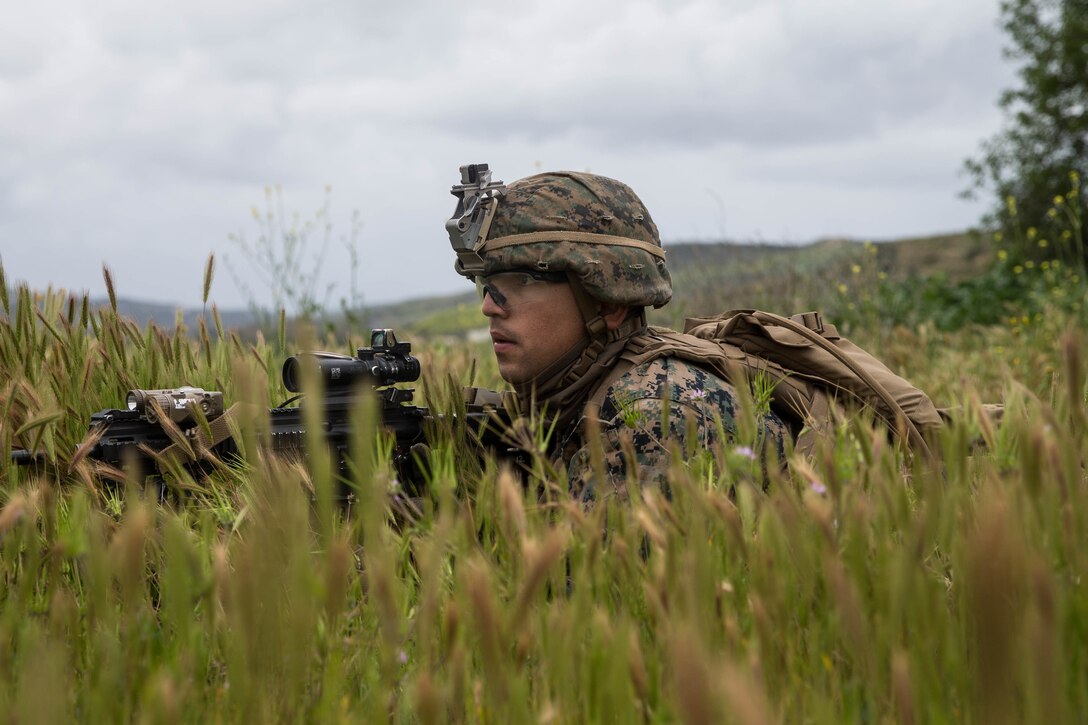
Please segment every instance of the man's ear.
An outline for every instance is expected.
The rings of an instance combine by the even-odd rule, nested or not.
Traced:
[[[609,303],[602,303],[600,310],[601,317],[606,324],[609,331],[615,330],[624,322],[628,315],[630,309],[628,306]]]

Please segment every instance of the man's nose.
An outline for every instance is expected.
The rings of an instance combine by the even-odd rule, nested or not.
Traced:
[[[495,302],[491,294],[485,291],[481,308],[482,314],[487,317],[504,316],[506,311]]]

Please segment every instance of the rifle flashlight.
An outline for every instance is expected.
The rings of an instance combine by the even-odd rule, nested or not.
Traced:
[[[175,389],[159,389],[155,390],[135,389],[128,392],[126,400],[127,409],[138,413],[150,422],[158,421],[158,414],[155,403],[165,417],[178,424],[186,422],[194,417],[194,412],[198,407],[206,418],[212,419],[222,415],[224,408],[222,391],[206,391],[200,388],[186,386]]]

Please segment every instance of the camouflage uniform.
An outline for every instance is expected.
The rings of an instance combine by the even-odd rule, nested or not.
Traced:
[[[673,443],[682,451],[707,450],[735,436],[736,390],[725,380],[689,361],[667,355],[641,364],[609,383],[610,373],[621,361],[626,346],[647,331],[643,306],[661,307],[671,299],[672,288],[658,231],[647,209],[629,187],[610,178],[574,172],[553,172],[529,177],[509,185],[501,196],[494,196],[490,218],[471,254],[465,255],[450,232],[459,256],[455,269],[468,278],[511,270],[565,273],[581,309],[587,333],[583,347],[571,350],[530,382],[514,386],[523,406],[541,407],[556,423],[552,461],[567,471],[572,493],[586,501],[616,494],[626,499],[628,481],[665,488]],[[589,436],[596,428],[586,423],[585,414],[595,415],[590,400],[601,403],[595,414],[603,447],[607,492],[595,487]],[[787,427],[770,413],[758,424],[760,443],[748,442],[755,447],[770,445],[774,454],[781,455]],[[628,306],[637,312],[616,329],[607,330],[600,313],[600,303]]]
[[[625,374],[609,387],[598,414],[604,457],[604,477],[596,485],[590,449],[579,427],[567,430],[567,439],[556,448],[556,461],[566,469],[572,494],[584,501],[610,496],[628,497],[628,481],[668,492],[668,472],[675,450],[687,461],[693,451],[714,451],[716,446],[734,441],[736,433],[737,395],[732,385],[714,374],[679,358],[665,357],[644,363]],[[757,440],[734,449],[754,461],[762,460],[764,446],[770,447],[770,457],[784,460],[784,442],[788,433],[786,425],[771,411],[759,419]]]

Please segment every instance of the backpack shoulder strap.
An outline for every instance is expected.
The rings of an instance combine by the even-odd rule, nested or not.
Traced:
[[[596,417],[612,385],[634,368],[657,357],[667,354],[667,350],[657,342],[660,334],[666,328],[649,327],[646,331],[632,337],[611,370],[600,382],[588,400],[586,407],[586,413]]]

